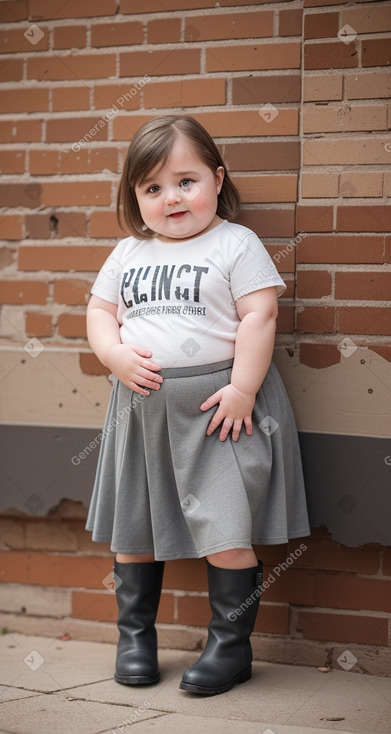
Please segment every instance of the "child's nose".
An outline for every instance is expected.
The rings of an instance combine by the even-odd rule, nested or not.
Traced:
[[[166,196],[166,202],[168,205],[172,205],[177,203],[181,201],[181,195],[179,189],[176,187],[170,187],[167,189]]]

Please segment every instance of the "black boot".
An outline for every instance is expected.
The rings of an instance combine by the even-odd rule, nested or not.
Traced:
[[[118,645],[115,678],[117,682],[127,685],[145,685],[157,683],[160,677],[158,668],[157,655],[157,635],[155,627],[155,623],[161,592],[164,562],[140,563],[120,563],[114,561],[114,572],[116,576],[116,595],[119,612],[117,622],[120,635]]]
[[[261,592],[260,587],[262,580],[262,562],[258,562],[258,567],[234,570],[215,567],[207,562],[208,569],[209,597],[212,615],[208,630],[208,638],[206,646],[198,661],[186,671],[180,684],[181,689],[205,695],[216,695],[230,690],[234,684],[244,682],[251,677],[252,650],[249,638],[253,630],[258,609]]]

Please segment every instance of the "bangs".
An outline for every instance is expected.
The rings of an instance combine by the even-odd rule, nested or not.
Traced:
[[[128,176],[128,184],[134,188],[138,185],[142,184],[155,167],[159,170],[164,166],[169,156],[177,135],[177,133],[174,127],[169,127],[164,130],[160,129],[153,129],[140,136],[133,146],[133,149],[129,157]]]

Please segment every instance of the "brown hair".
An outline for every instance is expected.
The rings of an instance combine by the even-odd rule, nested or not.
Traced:
[[[215,173],[219,166],[224,167],[224,177],[222,187],[218,197],[217,215],[224,219],[233,219],[237,215],[240,205],[240,198],[237,189],[230,178],[225,165],[213,140],[201,124],[193,118],[184,115],[178,116],[171,115],[154,119],[144,125],[139,129],[130,143],[117,195],[117,218],[121,227],[121,213],[131,233],[139,239],[151,239],[155,233],[146,226],[142,219],[135,192],[135,187],[143,181],[157,164],[163,165],[167,159],[178,134],[185,136],[194,146],[202,161]]]

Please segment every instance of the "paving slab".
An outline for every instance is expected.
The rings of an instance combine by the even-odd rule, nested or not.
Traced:
[[[202,697],[179,690],[179,683],[184,670],[197,659],[198,654],[176,650],[159,650],[161,681],[155,686],[122,686],[113,681],[115,645],[71,640],[67,641],[13,634],[0,638],[0,654],[3,665],[0,677],[0,734],[91,734],[130,734],[132,725],[134,734],[197,734],[203,732],[231,734],[327,734],[334,731],[343,734],[391,734],[391,680],[342,670],[323,673],[314,668],[258,662],[253,663],[253,676],[251,680],[220,696]]]

